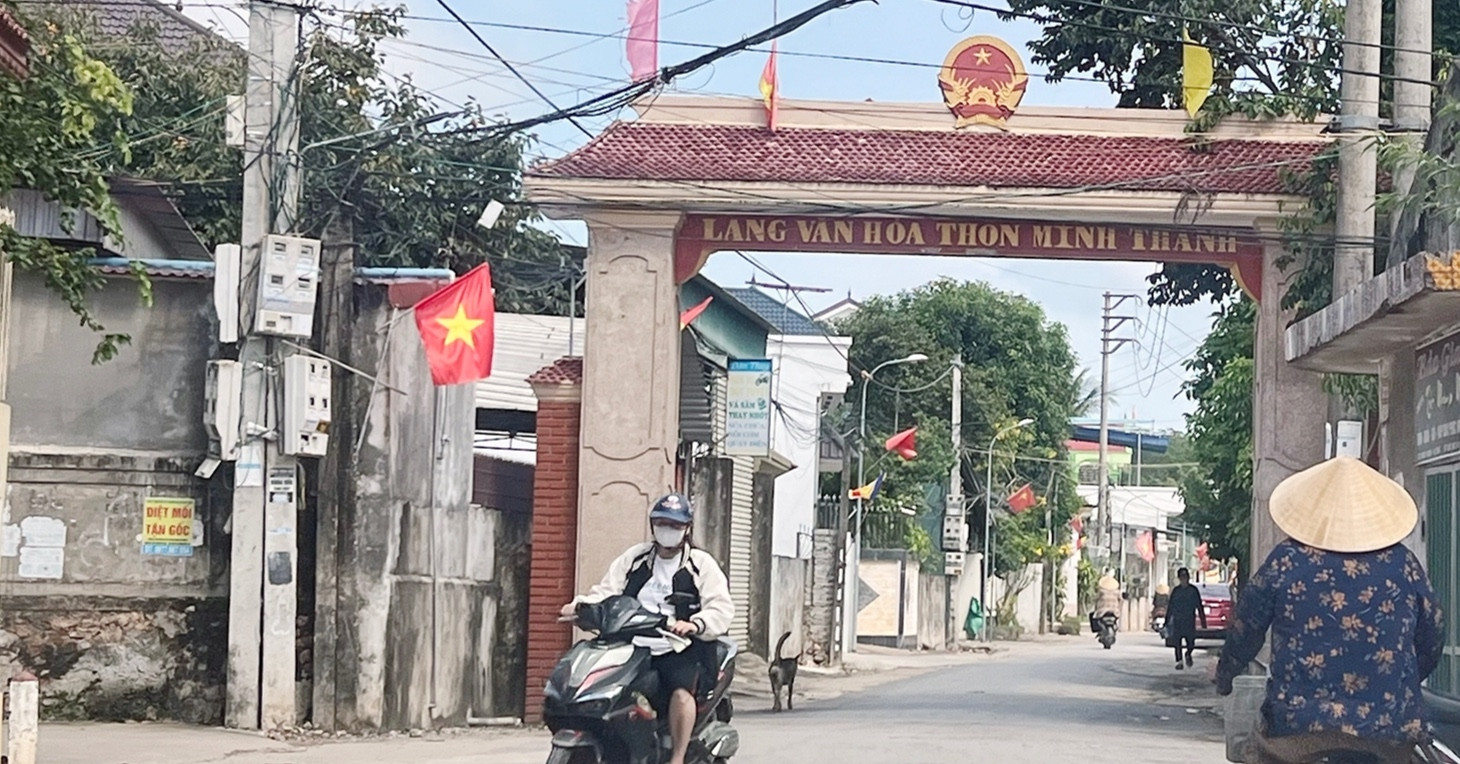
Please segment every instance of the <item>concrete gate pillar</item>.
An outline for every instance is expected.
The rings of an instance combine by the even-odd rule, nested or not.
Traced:
[[[1277,264],[1286,253],[1276,224],[1264,226],[1263,288],[1254,340],[1253,502],[1251,524],[1251,559],[1240,575],[1245,581],[1283,537],[1269,516],[1268,499],[1275,487],[1285,478],[1322,460],[1329,401],[1322,388],[1322,374],[1293,367],[1285,359],[1285,331],[1294,313],[1281,307],[1292,276]]]
[[[650,501],[673,488],[678,435],[679,355],[678,288],[675,282],[674,249],[681,213],[602,211],[588,218],[589,240],[586,269],[586,336],[584,350],[576,587],[580,593],[599,581],[613,559],[630,545],[648,539],[647,509]]]

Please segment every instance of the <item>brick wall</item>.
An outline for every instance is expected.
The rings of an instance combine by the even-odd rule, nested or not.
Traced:
[[[574,597],[578,503],[578,464],[581,400],[581,360],[564,358],[529,378],[538,397],[536,467],[534,481],[527,639],[525,722],[541,722],[542,691],[554,665],[571,644],[571,626],[557,621],[561,607]]]

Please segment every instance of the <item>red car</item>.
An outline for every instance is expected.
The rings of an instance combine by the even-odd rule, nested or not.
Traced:
[[[1206,616],[1206,628],[1202,630],[1200,617],[1197,622],[1198,628],[1197,637],[1205,639],[1224,639],[1232,612],[1233,600],[1230,584],[1196,583],[1201,596]]]

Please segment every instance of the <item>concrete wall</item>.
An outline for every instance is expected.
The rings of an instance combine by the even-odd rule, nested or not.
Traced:
[[[772,560],[772,585],[770,596],[769,636],[772,649],[783,634],[791,634],[783,648],[783,658],[802,654],[806,646],[808,633],[806,600],[807,596],[807,586],[812,560],[775,556]]]
[[[363,284],[355,292],[357,317],[350,336],[353,363],[406,394],[393,393],[362,378],[351,376],[345,406],[359,434],[349,495],[339,509],[337,569],[320,572],[320,580],[335,579],[340,605],[333,624],[320,624],[319,629],[333,628],[338,643],[333,656],[321,654],[335,676],[329,716],[343,729],[397,729],[464,725],[469,716],[485,714],[491,706],[491,656],[499,593],[495,561],[498,514],[471,504],[474,400],[471,386],[434,389],[426,371],[419,334],[393,310],[383,287]]]
[[[143,308],[131,279],[115,278],[90,301],[107,330],[132,334],[132,341],[115,360],[94,367],[90,361],[98,336],[77,326],[74,315],[34,277],[20,275],[14,285],[8,398],[13,408],[10,484],[3,517],[6,542],[0,550],[1,674],[29,668],[41,678],[44,714],[57,718],[124,719],[166,718],[208,724],[221,722],[227,630],[227,469],[208,482],[192,476],[207,446],[202,423],[202,382],[214,335],[210,282],[154,280],[155,306]],[[142,554],[144,503],[151,496],[195,500],[191,557],[161,557]]]
[[[920,572],[918,576],[919,608],[914,638],[918,647],[925,650],[944,650],[947,644],[947,626],[946,607],[947,577],[939,574]],[[960,630],[967,607],[957,614],[956,625]]]
[[[819,399],[823,393],[844,393],[849,383],[845,354],[851,347],[851,338],[771,335],[767,341],[767,352],[773,361],[772,394],[784,415],[773,419],[772,448],[796,466],[777,479],[773,536],[773,554],[788,557],[806,557],[810,555],[810,545],[801,541],[815,525],[816,502],[819,493],[818,478]]]
[[[862,582],[860,589],[862,602],[857,618],[857,641],[894,645],[915,639],[919,620],[919,562],[908,553],[869,550],[863,553],[858,572]]]

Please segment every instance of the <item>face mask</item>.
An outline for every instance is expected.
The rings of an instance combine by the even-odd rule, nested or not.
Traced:
[[[667,548],[677,548],[683,541],[686,534],[686,529],[679,529],[657,525],[652,527],[653,536],[656,543],[662,547]]]

